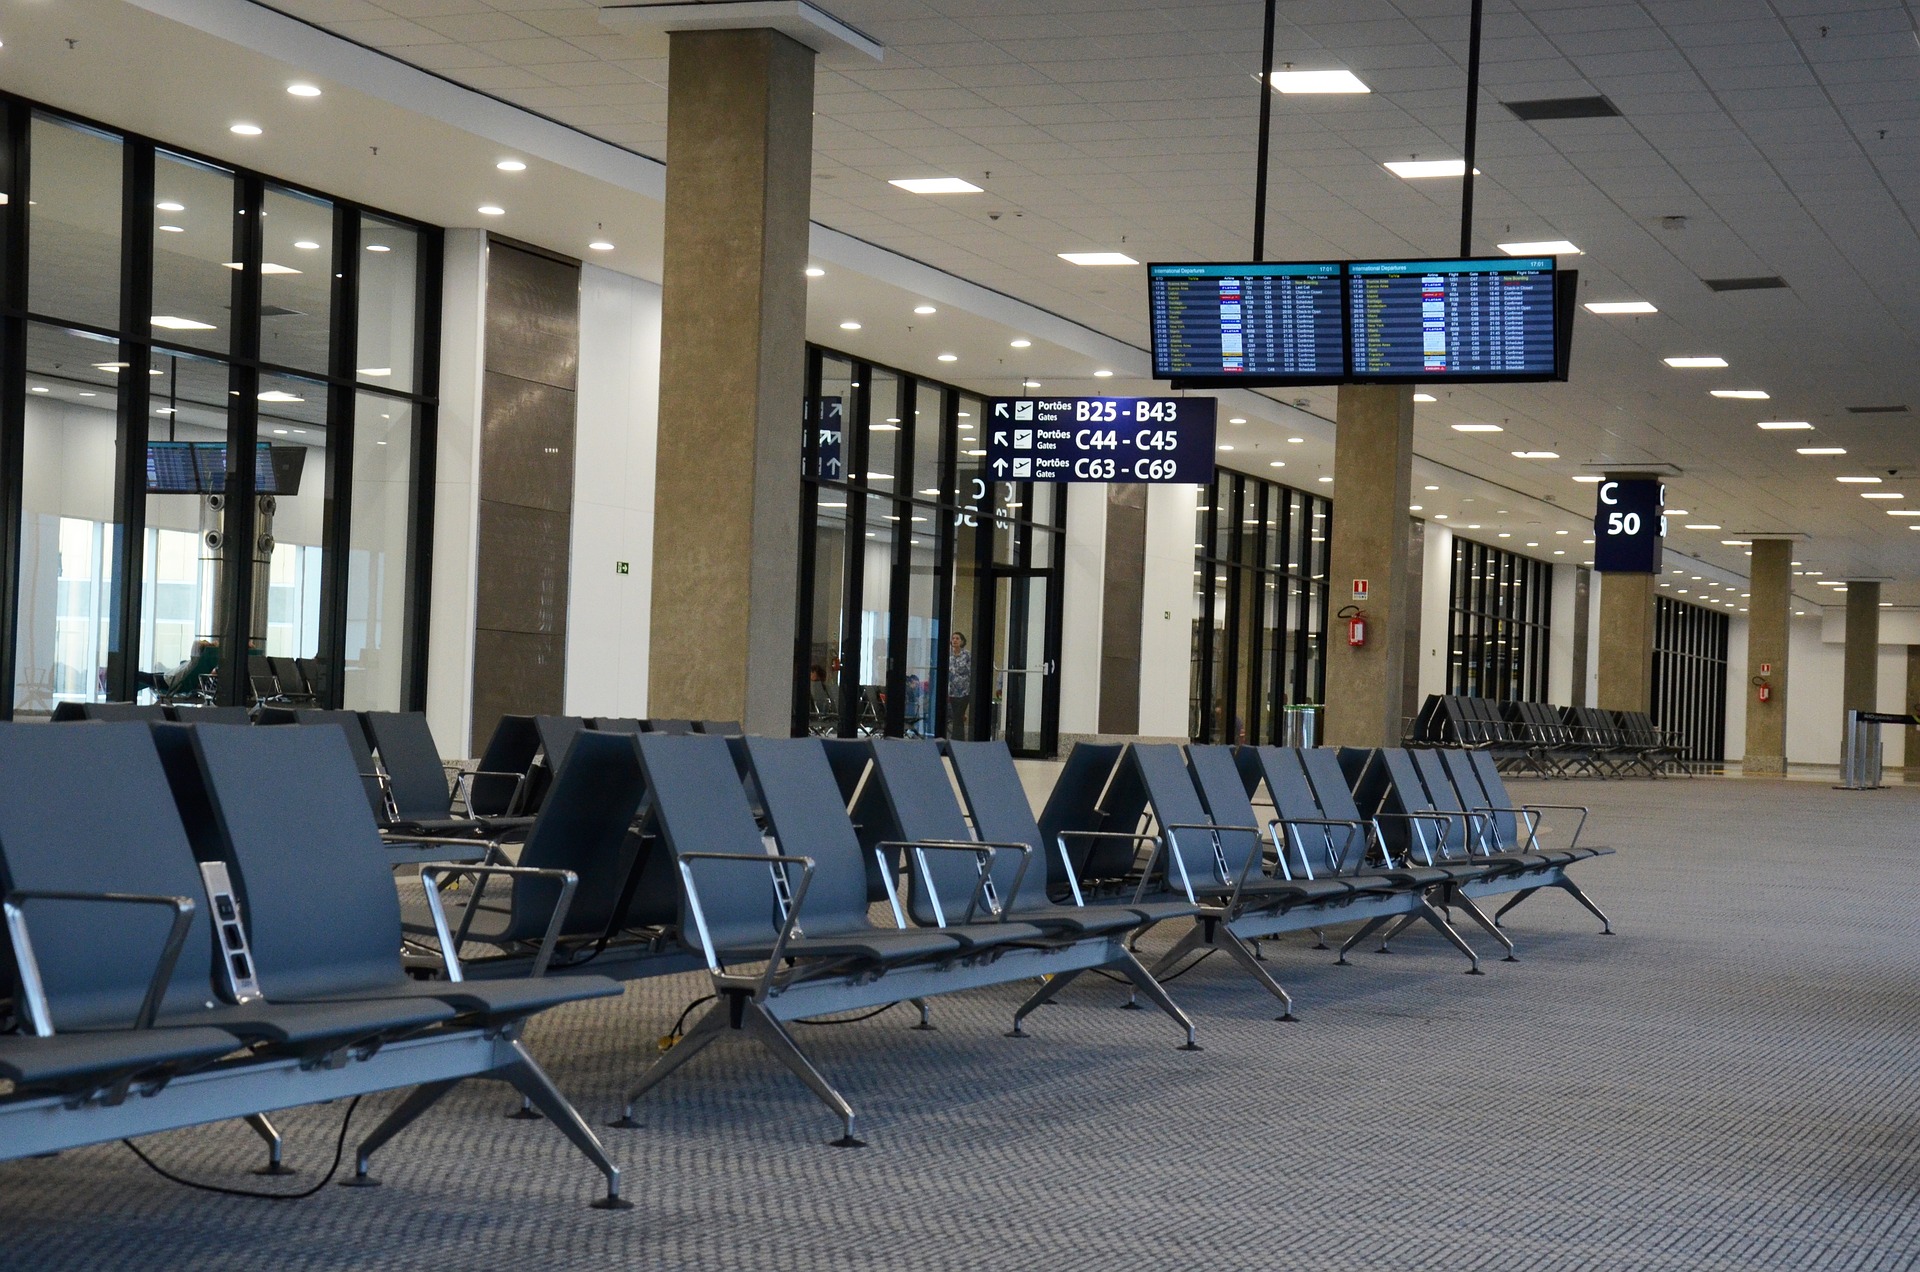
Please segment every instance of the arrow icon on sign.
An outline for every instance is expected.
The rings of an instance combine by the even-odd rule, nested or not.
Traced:
[[[1004,476],[1007,466],[1007,462],[1004,458],[993,460],[996,476]]]
[[[993,436],[993,444],[997,446],[1005,446],[1007,443],[1007,434],[1003,431],[996,431]]]
[[[1006,418],[1008,413],[1007,408],[1007,403],[1003,402],[995,402],[994,415],[998,418]]]

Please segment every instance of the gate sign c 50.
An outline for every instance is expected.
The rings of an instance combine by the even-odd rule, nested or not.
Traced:
[[[1211,398],[1092,398],[997,398],[987,400],[988,431],[986,467],[994,481],[1186,483],[1205,484],[1213,479],[1217,401]]]
[[[1664,483],[1653,479],[1608,479],[1598,484],[1595,522],[1595,571],[1603,573],[1658,573],[1662,568],[1662,545],[1666,531]]]

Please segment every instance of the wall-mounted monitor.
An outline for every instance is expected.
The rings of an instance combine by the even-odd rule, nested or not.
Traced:
[[[1256,387],[1358,383],[1419,383],[1565,380],[1568,372],[1577,273],[1557,269],[1554,257],[1501,257],[1342,262],[1153,264],[1148,267],[1154,377],[1184,388]]]
[[[1151,264],[1149,272],[1154,378],[1178,380],[1193,387],[1247,384],[1326,383],[1344,379],[1342,265],[1338,262],[1311,263]]]
[[[226,487],[227,449],[225,442],[158,441],[147,444],[147,491],[151,494],[205,494],[224,493]],[[265,442],[257,444],[255,470],[256,495],[298,495],[307,448],[300,446],[271,446]]]

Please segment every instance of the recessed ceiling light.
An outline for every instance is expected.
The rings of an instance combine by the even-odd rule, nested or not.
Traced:
[[[1246,417],[1230,417],[1228,422],[1233,425],[1243,425],[1247,423]]]
[[[1301,437],[1289,437],[1285,440],[1290,444],[1300,444],[1304,443],[1305,439]]]
[[[803,271],[805,276],[811,278],[823,277],[827,271],[818,267],[809,267]]]
[[[1885,510],[1887,515],[1903,517],[1913,517],[1920,516],[1920,510],[1912,509],[1889,509]]]
[[[185,331],[200,331],[217,329],[213,325],[182,317],[167,315],[155,315],[150,320],[153,326],[168,330]]]
[[[1284,461],[1279,461],[1270,461],[1269,467],[1282,468],[1286,466]]]
[[[950,353],[942,353],[936,356],[938,361],[949,363],[957,361],[957,355]]]
[[[1875,500],[1886,500],[1901,499],[1906,497],[1902,492],[1862,492],[1861,498]]]
[[[504,215],[505,211],[503,208],[492,204],[478,206],[477,211],[480,215],[496,217]]]
[[[160,232],[176,233],[180,233],[184,232],[184,227],[168,224],[161,224],[156,227]]]
[[[365,250],[372,253],[387,253],[392,250],[389,246],[382,244],[368,244]]]
[[[1409,511],[1416,512],[1423,510],[1423,505],[1414,504],[1409,506]]]
[[[172,213],[182,212],[186,210],[184,205],[176,201],[170,200],[167,200],[156,203],[157,210]]]
[[[1335,479],[1331,476],[1322,476],[1317,479],[1320,483],[1331,483]]]
[[[258,401],[273,403],[298,403],[306,401],[302,397],[279,390],[268,390],[258,394]]]
[[[913,312],[918,315],[929,315],[936,314],[937,310],[935,306],[923,304],[915,307]]]
[[[1525,242],[1503,243],[1497,245],[1501,251],[1513,256],[1559,255],[1579,255],[1584,254],[1570,241],[1562,239]]]
[[[300,240],[294,242],[293,245],[297,250],[319,250],[320,244],[311,240]]]
[[[382,378],[391,376],[392,372],[391,368],[365,368],[357,369],[356,375],[361,377]]]
[[[1437,398],[1430,394],[1417,392],[1412,395],[1412,400],[1417,403],[1432,403],[1437,401]]]
[[[241,122],[230,125],[230,132],[236,135],[245,136],[259,136],[264,131],[258,126],[250,123]]]
[[[1531,460],[1547,460],[1561,458],[1557,452],[1546,450],[1534,450],[1532,451],[1514,451],[1510,453],[1516,458]]]
[[[91,398],[97,396],[96,392],[88,391],[82,391],[77,394],[78,397],[83,398]]]
[[[503,172],[516,173],[525,171],[528,166],[525,162],[515,159],[503,159],[496,164],[496,169]]]
[[[51,391],[48,387],[40,386],[32,386],[30,392],[41,394],[47,394]]]
[[[1710,391],[1711,396],[1724,399],[1757,400],[1767,400],[1770,395],[1767,391],[1752,389],[1724,389]]]
[[[283,428],[277,428],[272,430],[275,435],[287,435],[288,430]]]
[[[1882,480],[1879,476],[1841,476],[1834,478],[1837,482],[1849,484],[1881,484]]]
[[[1733,539],[1721,540],[1722,546],[1735,546],[1746,547],[1751,546],[1752,541]]]
[[[1230,452],[1234,450],[1234,446],[1230,444],[1221,444],[1217,446],[1217,450],[1225,452]]]
[[[1597,484],[1603,480],[1602,475],[1588,474],[1579,474],[1572,477],[1573,481],[1585,484]]]
[[[1333,70],[1303,71],[1287,70],[1271,72],[1270,79],[1271,87],[1282,94],[1367,94],[1371,89],[1348,69]]]
[[[1809,422],[1801,421],[1769,421],[1757,423],[1757,427],[1763,430],[1784,431],[1811,430],[1813,426]]]
[[[1691,530],[1719,530],[1723,528],[1719,523],[1688,523],[1684,528]]]
[[[1843,455],[1847,453],[1844,448],[1836,447],[1804,447],[1796,449],[1798,454],[1806,456],[1828,456]]]
[[[1662,360],[1669,367],[1681,369],[1725,368],[1729,365],[1725,359],[1717,356],[1700,356],[1696,357],[1667,357]]]
[[[1136,260],[1123,253],[1111,251],[1095,251],[1093,252],[1068,252],[1058,253],[1059,258],[1074,264],[1084,266],[1129,266],[1139,264]]]
[[[1099,369],[1093,373],[1096,378],[1110,378],[1114,375],[1113,371],[1106,369]]]
[[[1584,307],[1589,311],[1599,315],[1615,315],[1648,314],[1659,312],[1651,302],[1640,300],[1609,302],[1587,302]]]
[[[1480,523],[1469,523],[1465,528],[1472,530],[1477,530],[1482,528]]]
[[[1021,338],[1010,341],[1010,347],[1018,349],[1030,348],[1032,343],[1029,339]]]
[[[839,325],[842,330],[853,331],[857,331],[862,329],[862,324],[856,321],[842,321]]]
[[[589,243],[589,250],[604,252],[614,250],[615,244],[605,240],[596,240]]]
[[[1465,433],[1495,433],[1503,431],[1502,426],[1488,423],[1459,423],[1452,426],[1453,430]]]
[[[911,193],[926,195],[981,193],[983,188],[962,179],[954,177],[891,179],[889,184]]]
[[[1466,163],[1461,159],[1421,161],[1417,160],[1386,162],[1383,166],[1396,175],[1406,179],[1416,179],[1464,176]],[[1476,167],[1475,174],[1480,174]]]

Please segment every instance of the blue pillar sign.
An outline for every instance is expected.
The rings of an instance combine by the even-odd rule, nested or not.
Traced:
[[[987,472],[996,481],[1204,484],[1213,480],[1217,402],[1211,398],[1093,398],[997,398],[988,400]]]
[[[1656,573],[1661,570],[1663,540],[1666,530],[1664,483],[1651,479],[1606,479],[1597,486],[1594,568],[1599,573]]]

